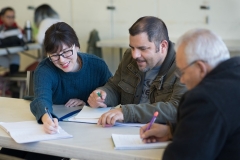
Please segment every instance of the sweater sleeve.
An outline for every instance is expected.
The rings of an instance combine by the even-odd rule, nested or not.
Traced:
[[[179,106],[178,121],[176,128],[173,135],[173,140],[171,144],[167,147],[164,153],[163,159],[166,160],[170,159],[173,160],[177,159],[178,160],[184,159],[195,160],[211,159],[215,159],[220,151],[224,145],[227,135],[228,130],[225,117],[221,113],[215,105],[210,99],[202,94],[191,94],[191,96]]]
[[[106,63],[104,62],[106,61],[102,61],[102,63],[100,67],[98,68],[102,68],[101,69],[100,73],[102,73],[101,76],[99,83],[100,83],[99,86],[103,86],[104,85],[108,82],[109,78],[113,77],[112,76],[112,74],[109,69]]]
[[[54,79],[54,72],[51,72],[51,69],[47,67],[42,66],[37,68],[34,73],[34,100],[30,103],[30,107],[31,111],[36,118],[38,122],[38,123],[42,123],[41,118],[46,112],[45,113],[45,108],[46,106],[49,110],[51,114],[53,110],[52,107],[52,91],[55,82],[56,83],[57,78],[55,77]],[[57,117],[53,114],[52,113],[53,117]]]

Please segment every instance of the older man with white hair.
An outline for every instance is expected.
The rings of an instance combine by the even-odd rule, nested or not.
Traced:
[[[148,124],[141,128],[140,135],[143,139],[143,141],[147,143],[172,139],[172,143],[165,150],[163,157],[164,160],[168,159],[171,160],[177,159],[202,160],[211,159],[224,160],[228,159],[235,160],[240,160],[240,123],[239,119],[240,107],[240,90],[238,87],[240,80],[240,57],[230,58],[228,50],[221,38],[212,32],[206,29],[196,29],[187,32],[179,39],[175,47],[176,51],[176,63],[179,70],[175,73],[180,77],[180,81],[186,85],[189,91],[185,93],[180,102],[178,110],[177,123],[166,125],[156,124],[152,125],[151,129],[146,131]]]

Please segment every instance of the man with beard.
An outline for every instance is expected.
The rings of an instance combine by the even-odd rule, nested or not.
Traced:
[[[165,24],[161,19],[154,17],[141,17],[133,24],[129,30],[130,38],[130,49],[126,50],[122,60],[114,76],[102,87],[98,88],[92,92],[88,99],[89,105],[94,108],[120,105],[117,107],[102,115],[97,124],[104,126],[109,125],[114,125],[116,121],[136,123],[146,123],[150,121],[155,111],[159,112],[156,122],[159,123],[175,122],[178,103],[181,97],[186,90],[185,86],[179,82],[179,78],[176,77],[174,73],[176,69],[175,60],[174,44],[169,40],[167,28]]]

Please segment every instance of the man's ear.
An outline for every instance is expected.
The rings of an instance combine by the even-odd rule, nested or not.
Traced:
[[[168,50],[168,42],[165,40],[164,40],[160,43],[159,48],[162,53],[169,51]]]
[[[207,75],[209,71],[209,66],[205,63],[207,62],[200,61],[195,62],[198,64],[200,71],[200,77],[203,78]]]

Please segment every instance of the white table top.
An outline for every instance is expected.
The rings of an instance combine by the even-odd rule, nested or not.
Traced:
[[[66,157],[81,159],[100,159],[104,160],[108,159],[127,160],[139,159],[143,160],[147,159],[152,160],[161,159],[164,149],[138,150],[114,150],[114,145],[111,138],[111,133],[122,134],[139,134],[139,128],[135,127],[117,127],[103,128],[94,124],[90,124],[67,122],[60,122],[60,125],[64,130],[73,135],[73,138],[67,139],[63,139],[24,144],[19,144],[14,141],[4,130],[0,129],[0,146],[5,147],[22,150]],[[35,120],[35,118],[32,114],[29,108],[29,101],[18,99],[0,97],[0,121],[5,122],[24,121],[31,120]],[[54,110],[56,114],[61,115],[65,112],[66,113],[71,112],[74,108],[69,109],[62,106],[55,106]]]
[[[122,48],[129,48],[129,38],[125,37],[127,38],[119,38],[103,40],[98,41],[97,44],[98,47],[105,47]],[[240,52],[240,39],[223,39],[223,40],[228,48],[230,52]],[[176,42],[177,38],[171,38],[169,39],[173,42]]]
[[[6,47],[10,53],[16,53],[24,51],[28,51],[26,50],[24,50],[24,48],[20,46],[17,46],[13,47]],[[41,50],[42,48],[42,46],[40,44],[36,43],[29,43],[31,44],[27,44],[28,48],[28,50]],[[4,48],[0,48],[0,56],[3,55],[7,55],[8,53],[6,49]]]

